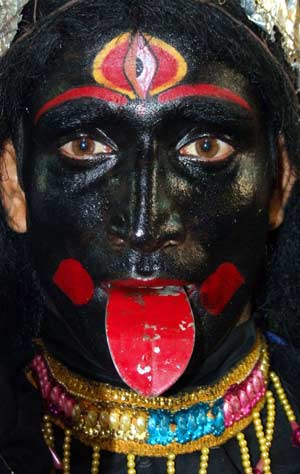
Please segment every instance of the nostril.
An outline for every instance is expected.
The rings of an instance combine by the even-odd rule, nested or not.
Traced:
[[[118,235],[111,232],[108,233],[108,238],[109,240],[114,246],[121,247],[125,245],[125,240],[121,237]]]
[[[126,227],[126,220],[124,216],[122,215],[115,215],[112,219],[109,226],[108,231],[108,238],[111,243],[115,246],[124,246],[126,241],[127,228]]]
[[[183,239],[176,235],[168,236],[162,232],[159,232],[159,230],[153,230],[146,233],[140,229],[133,233],[129,237],[129,245],[134,249],[139,250],[145,252],[152,252],[161,249],[169,248],[179,246],[182,242]]]
[[[129,244],[133,249],[143,251],[150,251],[152,250],[153,240],[151,236],[142,229],[139,228],[135,231],[130,232],[129,237]]]
[[[122,214],[118,215],[116,215],[112,217],[110,227],[114,229],[121,230],[126,226],[126,221],[127,223],[126,217]]]
[[[171,239],[173,240],[169,240],[165,242],[164,243],[162,247],[162,248],[166,248],[171,247],[179,246],[181,242],[181,240],[175,240]]]

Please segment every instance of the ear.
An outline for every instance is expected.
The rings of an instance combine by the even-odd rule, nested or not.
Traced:
[[[273,193],[271,200],[269,212],[269,222],[271,230],[278,228],[283,222],[285,214],[285,208],[292,190],[294,184],[297,178],[296,173],[289,160],[284,137],[283,135],[279,135],[277,144],[278,152],[278,179],[277,186]]]
[[[21,233],[25,233],[27,230],[26,215],[26,200],[25,195],[20,185],[18,177],[17,169],[16,154],[15,149],[11,140],[6,140],[3,145],[0,160],[0,194],[1,200],[6,216],[6,220],[10,228],[16,232]]]

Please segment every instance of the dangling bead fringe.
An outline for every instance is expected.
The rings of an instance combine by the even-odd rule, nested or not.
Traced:
[[[253,416],[253,421],[256,434],[260,446],[261,458],[262,462],[263,460],[263,472],[266,474],[271,474],[271,463],[269,455],[269,450],[270,450],[267,444],[259,412],[255,412]]]
[[[70,474],[71,472],[70,467],[71,449],[71,431],[67,429],[66,431],[65,429],[65,435],[63,449],[63,470],[64,474]]]
[[[260,448],[261,458],[257,464],[256,467],[252,468],[249,449],[244,433],[240,432],[236,437],[240,448],[242,464],[244,470],[244,474],[271,474],[271,470],[270,449],[272,444],[275,426],[276,408],[275,398],[271,390],[267,390],[266,399],[267,417],[265,431],[262,423],[259,411],[253,411],[253,423]],[[52,424],[49,416],[45,415],[43,419],[43,432],[46,443],[52,455],[56,469],[63,469],[64,474],[71,474],[70,464],[71,456],[71,440],[72,434],[71,430],[66,429],[63,447],[63,462],[62,465],[54,450],[54,437]],[[300,446],[300,426],[296,421],[296,416],[289,402],[278,376],[274,372],[270,372],[270,377],[272,381],[280,402],[291,425],[293,433],[293,442],[296,446]],[[198,474],[207,474],[210,452],[209,448],[203,448],[201,451],[199,471]],[[99,474],[100,458],[100,447],[96,444],[93,448],[93,452],[91,474]],[[170,453],[167,458],[167,467],[166,474],[176,474],[176,454]],[[136,474],[135,454],[127,454],[127,474]]]
[[[249,449],[245,437],[244,433],[240,432],[237,436],[237,439],[239,444],[241,455],[242,464],[244,469],[245,474],[253,474],[252,468],[251,465]]]
[[[273,383],[279,399],[282,406],[290,423],[292,431],[292,443],[294,447],[299,448],[300,446],[300,425],[296,421],[296,417],[294,412],[289,402],[281,383],[279,378],[274,372],[270,372],[270,377]]]
[[[62,464],[56,452],[55,451],[54,440],[54,436],[52,424],[48,415],[44,415],[43,420],[43,426],[42,431],[44,436],[45,442],[48,447],[52,457],[53,461],[54,468],[58,470],[62,470]]]
[[[209,448],[203,448],[201,451],[200,463],[199,474],[207,474],[208,465],[209,459],[209,452],[210,452]]]
[[[274,387],[276,391],[280,402],[283,408],[290,423],[294,422],[296,421],[296,417],[292,408],[288,400],[286,395],[279,378],[274,372],[270,372],[270,377],[274,385]]]
[[[275,423],[276,410],[275,401],[272,391],[268,391],[266,395],[267,397],[267,413],[266,430],[265,437],[268,448],[270,449],[272,442],[274,433]]]
[[[98,445],[94,445],[93,450],[92,465],[91,474],[97,474],[99,473],[100,459],[100,449]]]
[[[271,463],[269,453],[273,438],[275,422],[275,401],[272,392],[268,390],[267,395],[267,411],[266,434],[265,435],[259,412],[254,412],[253,417],[253,422],[257,438],[260,446],[261,458],[256,467],[252,469],[249,450],[244,433],[239,433],[237,437],[240,448],[243,468],[245,473],[246,474],[260,473],[271,474]]]
[[[176,472],[175,461],[176,457],[175,454],[169,454],[167,460],[167,474],[175,474]]]
[[[43,423],[44,425],[42,430],[46,444],[48,447],[53,449],[54,445],[54,441],[53,430],[52,424],[48,415],[44,415],[43,419]]]
[[[128,454],[127,457],[127,473],[130,474],[136,474],[136,468],[135,459],[135,455],[131,454]]]

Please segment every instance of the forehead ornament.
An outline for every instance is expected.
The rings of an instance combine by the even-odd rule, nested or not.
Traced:
[[[270,37],[272,41],[275,41],[275,33],[277,29],[282,36],[282,45],[287,60],[297,72],[300,78],[300,5],[299,0],[240,0],[241,5],[250,21],[254,23],[266,32]]]
[[[154,96],[167,89],[175,85],[183,79],[187,72],[187,66],[186,62],[179,52],[170,45],[159,39],[146,34],[137,33],[133,36],[128,32],[111,40],[99,53],[96,57],[93,66],[93,75],[96,82],[103,85],[108,88],[123,94],[132,99],[140,98],[145,99],[150,96]]]
[[[254,23],[267,33],[272,40],[275,41],[275,33],[276,29],[282,34],[282,44],[287,60],[296,70],[300,74],[300,6],[298,0],[240,0],[240,4],[250,21]],[[14,38],[18,28],[18,24],[22,18],[22,8],[30,1],[26,0],[0,0],[0,56],[5,54]],[[225,2],[219,0],[219,4],[227,3]]]
[[[8,49],[17,31],[18,25],[22,18],[21,12],[23,7],[28,3],[28,0],[0,0],[0,56],[4,55],[4,54]]]

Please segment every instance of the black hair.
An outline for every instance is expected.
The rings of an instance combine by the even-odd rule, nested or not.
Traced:
[[[216,61],[231,66],[248,79],[259,99],[264,116],[271,132],[273,147],[271,172],[275,181],[277,177],[277,165],[276,138],[280,133],[284,136],[289,158],[297,173],[300,168],[300,131],[298,102],[295,92],[296,79],[293,71],[284,58],[279,31],[275,42],[271,42],[261,30],[248,20],[238,0],[224,2],[197,0],[90,0],[37,0],[29,2],[24,11],[18,34],[8,53],[0,61],[0,150],[6,138],[12,138],[20,155],[23,141],[20,132],[20,121],[30,106],[30,98],[34,93],[38,81],[42,80],[55,62],[63,47],[71,42],[76,47],[91,40],[97,41],[98,35],[112,31],[145,31],[151,34],[155,30],[156,35],[167,31],[176,38],[188,41],[195,57],[199,56],[204,61]],[[300,345],[300,332],[294,330],[300,323],[300,245],[298,184],[296,186],[286,210],[286,218],[282,227],[270,236],[266,252],[265,271],[257,288],[254,309],[257,320],[266,328],[284,336],[291,344]],[[13,343],[20,348],[33,336],[37,334],[43,310],[38,281],[30,262],[27,249],[27,236],[16,235],[8,229],[1,209],[0,220],[2,258],[0,266],[0,305],[3,321],[12,321],[15,313],[16,322],[5,328],[13,335],[3,346],[3,354]]]

